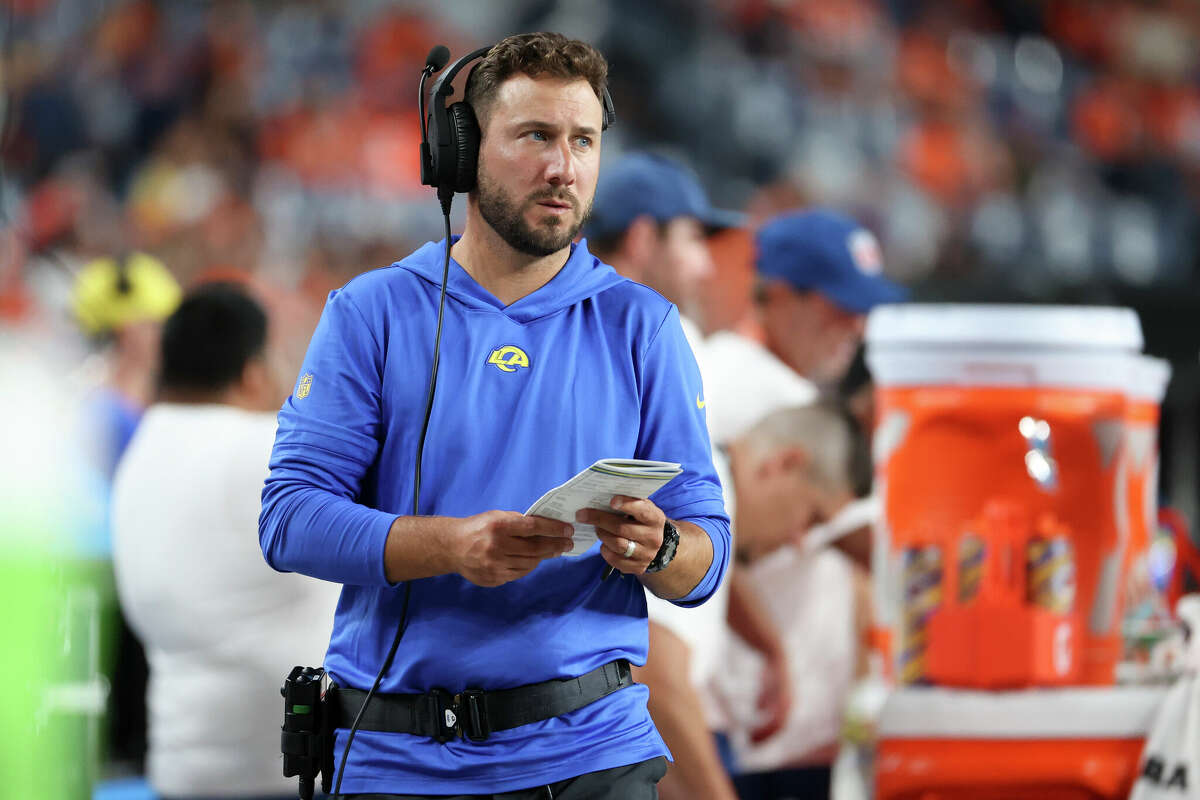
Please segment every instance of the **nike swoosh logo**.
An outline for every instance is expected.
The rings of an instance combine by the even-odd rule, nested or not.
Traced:
[[[702,410],[707,406],[707,402],[701,399],[699,394],[697,394],[696,399],[696,405],[698,409]]]

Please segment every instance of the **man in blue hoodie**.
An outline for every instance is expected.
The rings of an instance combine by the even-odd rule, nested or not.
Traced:
[[[334,769],[343,769],[341,792],[350,797],[468,796],[652,798],[668,752],[647,713],[647,689],[629,682],[629,663],[644,664],[647,649],[646,590],[687,607],[710,597],[729,563],[729,527],[705,429],[703,387],[675,308],[659,295],[616,274],[573,240],[587,214],[597,181],[607,64],[591,46],[554,34],[522,34],[497,43],[472,71],[465,93],[482,129],[476,186],[468,193],[465,232],[453,241],[437,385],[421,466],[419,516],[410,515],[415,463],[433,349],[445,241],[427,244],[391,267],[363,274],[329,297],[292,396],[282,408],[260,518],[260,542],[269,564],[344,584],[325,665],[339,688]],[[576,520],[596,526],[600,541],[581,557],[559,557],[572,547],[572,525],[519,513],[546,491],[606,456],[681,462],[684,471],[649,500],[615,498],[612,511],[582,510]],[[348,729],[383,663],[403,618],[406,632],[347,750]]]

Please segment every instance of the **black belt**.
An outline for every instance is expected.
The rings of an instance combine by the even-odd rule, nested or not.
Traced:
[[[375,694],[358,725],[360,730],[405,733],[430,737],[442,743],[462,736],[475,741],[485,741],[491,732],[504,730],[562,715],[583,707],[633,683],[629,661],[619,658],[576,678],[553,680],[508,689],[491,691],[468,689],[456,694],[438,688],[424,694]],[[326,692],[335,727],[351,728],[368,692],[349,688],[332,687]]]

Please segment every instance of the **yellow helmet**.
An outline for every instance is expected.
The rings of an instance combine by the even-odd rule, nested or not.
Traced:
[[[161,261],[145,253],[135,252],[120,260],[109,257],[98,258],[87,263],[76,276],[72,293],[73,311],[82,328],[90,335],[103,335],[131,323],[144,320],[163,320],[172,313],[180,302],[182,292],[178,283]]]

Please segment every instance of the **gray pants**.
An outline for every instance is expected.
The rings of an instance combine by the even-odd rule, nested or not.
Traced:
[[[347,800],[658,800],[657,783],[666,773],[667,763],[665,758],[660,757],[634,764],[585,774],[550,784],[514,791],[483,795],[433,795],[355,794],[336,796]]]

